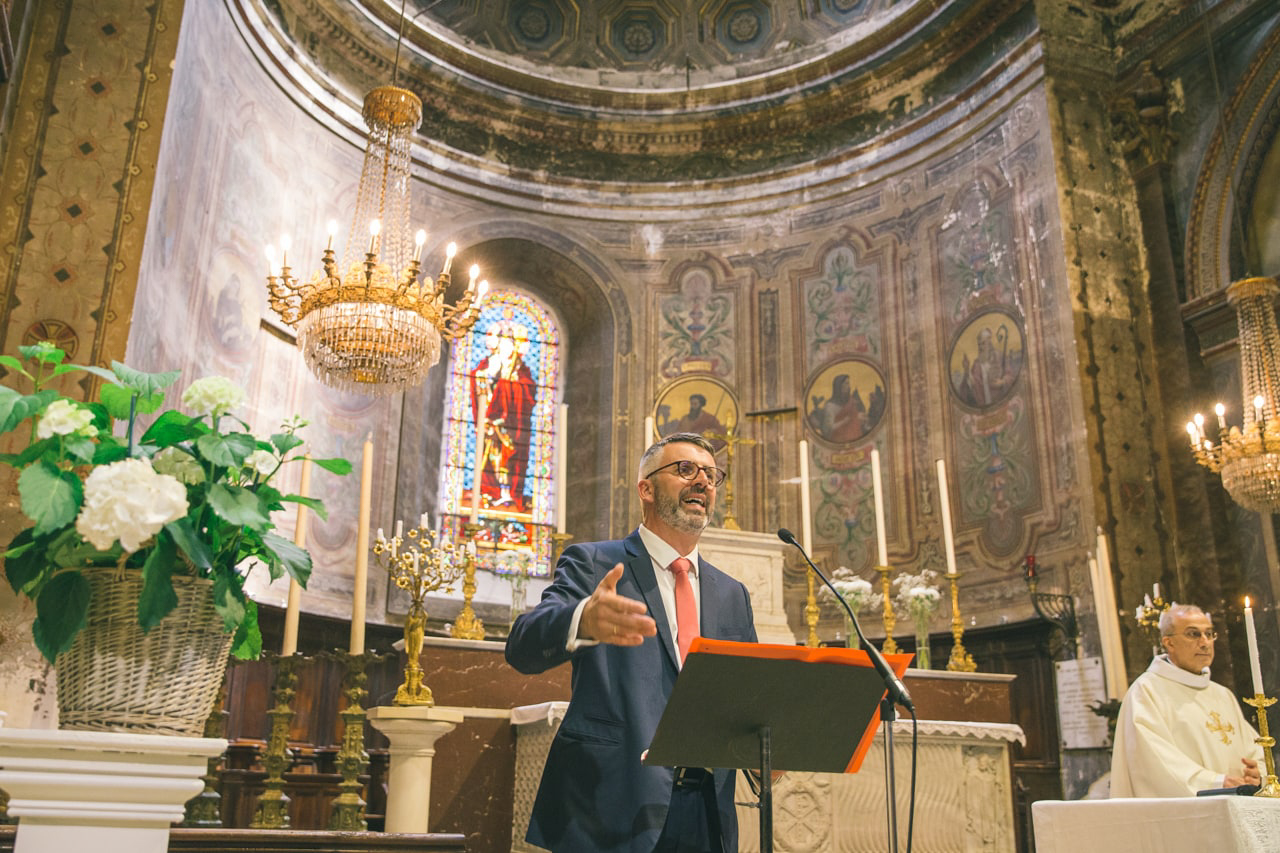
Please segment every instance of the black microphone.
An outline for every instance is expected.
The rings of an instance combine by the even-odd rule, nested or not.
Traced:
[[[828,578],[815,564],[797,540],[792,532],[785,528],[780,528],[777,532],[778,537],[785,543],[795,546],[819,578],[829,587],[846,611],[864,649],[868,655],[874,667],[888,689],[889,697],[914,715],[914,706],[906,687],[889,666],[880,651],[867,640],[853,611]]]

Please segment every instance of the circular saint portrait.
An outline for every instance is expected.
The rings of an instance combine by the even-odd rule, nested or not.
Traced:
[[[867,435],[880,421],[886,409],[886,394],[884,377],[876,366],[860,358],[849,358],[832,363],[820,370],[809,383],[806,393],[804,409],[808,425],[821,439],[834,444],[844,444],[856,441]]]
[[[659,437],[681,432],[694,433],[708,438],[718,451],[726,442],[714,436],[723,436],[740,423],[740,415],[735,397],[724,384],[708,377],[696,376],[675,381],[661,393],[654,411],[654,427]]]
[[[960,403],[973,408],[984,409],[1001,403],[1012,394],[1024,363],[1025,343],[1020,323],[1012,315],[1001,310],[989,310],[978,315],[963,326],[957,335],[948,360],[951,390]]]

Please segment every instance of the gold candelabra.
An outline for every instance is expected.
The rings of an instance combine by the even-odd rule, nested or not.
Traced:
[[[256,829],[281,829],[290,827],[288,808],[290,799],[284,792],[283,774],[291,764],[288,747],[288,736],[294,713],[290,705],[296,694],[298,667],[304,659],[301,655],[275,656],[275,680],[273,692],[274,705],[267,713],[272,721],[267,746],[262,758],[262,763],[267,775],[264,792],[259,798],[249,827]]]
[[[727,421],[724,433],[704,432],[703,437],[724,442],[726,454],[725,461],[725,514],[721,528],[729,530],[741,530],[733,513],[734,500],[732,480],[731,476],[733,465],[734,450],[737,445],[752,446],[758,443],[755,439],[745,438],[738,436],[732,416],[726,416]],[[812,579],[809,585],[812,591]]]
[[[182,825],[190,827],[219,827],[223,825],[220,811],[221,797],[218,787],[219,783],[218,766],[222,763],[223,754],[208,758],[205,774],[201,777],[204,784],[202,792],[186,803],[184,819]],[[227,686],[224,680],[214,704],[213,709],[206,720],[203,732],[205,738],[223,738],[228,713],[223,707],[225,703]],[[4,812],[0,809],[0,822],[3,822]]]
[[[1262,694],[1256,694],[1253,699],[1245,698],[1244,702],[1257,710],[1260,737],[1256,740],[1263,748],[1266,776],[1255,796],[1274,798],[1280,798],[1280,779],[1277,778],[1273,752],[1275,740],[1269,733],[1267,708],[1276,703],[1276,699],[1266,697]]]
[[[462,570],[456,558],[457,548],[451,543],[443,542],[441,536],[427,527],[424,519],[422,525],[402,532],[402,525],[398,522],[395,535],[388,541],[379,530],[372,552],[386,567],[392,583],[409,594],[410,604],[404,627],[406,662],[403,682],[397,690],[392,704],[399,706],[434,705],[433,693],[424,682],[424,674],[420,664],[426,625],[425,597],[428,592],[451,585],[458,579]]]
[[[452,627],[451,636],[457,639],[482,640],[486,637],[483,623],[474,612],[472,602],[476,589],[476,555],[475,536],[482,526],[474,522],[467,522],[464,526],[464,534],[467,541],[463,575],[463,606]]]
[[[976,664],[972,657],[965,648],[962,641],[964,630],[963,623],[958,604],[958,581],[962,574],[958,572],[944,574],[950,585],[950,591],[952,615],[951,627],[954,642],[946,668],[948,671],[963,672],[976,672]]]
[[[875,569],[881,576],[883,608],[882,617],[885,635],[882,651],[887,654],[896,653],[898,648],[893,636],[893,632],[896,626],[896,619],[891,600],[891,584],[890,577],[893,567],[876,565]]]
[[[366,693],[367,674],[366,666],[377,656],[369,652],[358,654],[337,651],[332,653],[344,664],[342,691],[347,703],[340,713],[343,724],[342,742],[336,760],[337,768],[341,776],[338,796],[333,800],[329,829],[336,831],[363,831],[368,828],[364,810],[366,803],[361,797],[362,785],[359,779],[367,767],[368,756],[364,749],[364,725],[366,714],[362,701]]]
[[[819,616],[819,606],[817,602],[815,591],[815,575],[812,568],[806,567],[807,593],[804,613],[808,631],[805,645],[812,648],[819,646],[819,640],[817,632],[817,627]]]
[[[1280,512],[1280,341],[1274,306],[1280,286],[1274,277],[1250,277],[1232,283],[1227,289],[1227,300],[1237,311],[1242,399],[1242,427],[1227,427],[1224,404],[1214,406],[1218,421],[1217,444],[1205,434],[1205,418],[1199,413],[1187,425],[1191,448],[1197,462],[1221,476],[1224,487],[1235,501],[1245,508],[1263,513]]]

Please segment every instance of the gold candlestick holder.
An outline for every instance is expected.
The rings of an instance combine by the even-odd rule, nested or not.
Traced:
[[[347,705],[340,713],[343,724],[342,742],[336,760],[336,766],[342,778],[339,784],[339,794],[333,802],[328,829],[335,831],[364,831],[368,828],[364,810],[366,803],[360,795],[363,787],[359,779],[367,769],[368,757],[364,749],[364,725],[366,713],[361,700],[366,695],[367,665],[376,656],[371,653],[353,654],[338,651],[330,653],[343,662],[344,670],[342,689]]]
[[[219,789],[220,780],[217,767],[222,763],[225,753],[207,759],[206,772],[201,778],[204,783],[202,792],[186,803],[182,825],[188,827],[222,827],[222,820],[220,811],[221,797]],[[205,722],[203,737],[216,739],[223,737],[228,713],[224,708],[227,686],[225,678],[211,712]],[[0,810],[0,823],[3,823],[3,812]]]
[[[819,607],[817,603],[815,591],[815,576],[812,568],[806,567],[807,592],[804,612],[808,631],[805,646],[812,648],[816,647],[820,644],[816,628],[819,617]]]
[[[259,798],[249,827],[256,829],[284,829],[290,826],[288,807],[290,799],[284,792],[283,774],[291,765],[288,747],[288,736],[294,713],[290,705],[296,694],[299,664],[305,659],[302,655],[273,656],[276,670],[273,692],[274,705],[268,712],[271,724],[267,747],[262,757],[262,764],[267,774],[264,793]]]
[[[468,521],[463,527],[467,545],[464,561],[463,582],[463,591],[464,601],[463,606],[451,629],[451,637],[458,639],[483,640],[486,634],[483,623],[474,612],[472,602],[476,589],[476,560],[475,535],[481,528],[480,524]]]
[[[702,433],[703,437],[715,441],[724,442],[726,455],[725,460],[725,469],[726,473],[724,502],[725,506],[725,514],[720,528],[728,530],[741,530],[733,513],[734,499],[732,477],[734,451],[736,446],[752,446],[758,443],[755,439],[745,438],[739,436],[733,419],[727,415],[725,433],[718,433],[707,431]]]
[[[551,563],[553,567],[558,560],[560,556],[573,538],[571,534],[555,532],[551,534],[552,538],[552,542]]]
[[[949,580],[952,615],[951,627],[953,639],[953,647],[946,667],[947,671],[962,672],[976,672],[976,663],[964,647],[962,640],[964,629],[958,603],[958,582],[961,572],[943,574]]]
[[[874,568],[881,576],[883,606],[882,613],[882,618],[885,634],[882,650],[886,655],[898,652],[898,647],[893,637],[893,632],[896,625],[896,617],[892,606],[891,585],[890,576],[893,570],[891,566],[882,566],[878,565]]]
[[[1254,796],[1274,798],[1280,798],[1280,779],[1277,779],[1273,750],[1276,741],[1269,733],[1267,708],[1276,703],[1276,699],[1266,697],[1262,694],[1256,694],[1253,699],[1245,698],[1244,702],[1257,710],[1259,737],[1256,741],[1263,747],[1266,775],[1261,786]]]
[[[427,593],[453,584],[463,572],[457,558],[457,549],[453,543],[443,541],[441,535],[424,527],[413,527],[400,536],[399,532],[388,541],[380,532],[371,550],[388,571],[391,582],[409,594],[411,604],[405,620],[404,633],[406,660],[404,680],[397,690],[392,704],[399,706],[430,706],[434,704],[432,691],[425,684],[420,659],[424,641],[426,624],[425,597]]]

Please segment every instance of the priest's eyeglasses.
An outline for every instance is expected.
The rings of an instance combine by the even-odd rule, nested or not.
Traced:
[[[1216,631],[1211,629],[1205,631],[1195,628],[1190,628],[1181,633],[1182,636],[1196,643],[1200,642],[1202,638],[1212,642],[1216,641],[1219,635]]]
[[[727,475],[725,471],[713,466],[700,466],[689,460],[681,460],[658,467],[645,476],[645,480],[668,468],[675,468],[675,472],[678,476],[687,481],[692,481],[696,479],[699,472],[704,473],[712,486],[718,486],[723,483]]]

